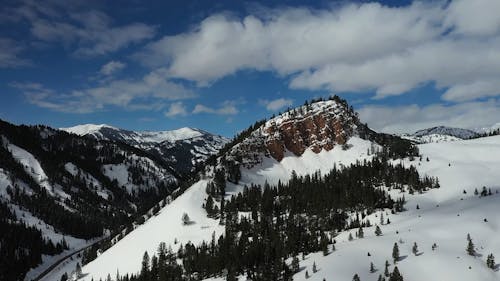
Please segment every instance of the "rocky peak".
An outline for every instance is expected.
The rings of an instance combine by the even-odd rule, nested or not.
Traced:
[[[260,162],[262,156],[272,157],[280,162],[289,151],[297,156],[302,155],[308,148],[317,154],[322,150],[331,150],[337,145],[344,145],[350,137],[357,133],[357,128],[359,124],[359,120],[357,115],[353,110],[345,101],[336,96],[326,100],[318,100],[290,110],[284,113],[270,119],[255,129],[245,138],[231,149],[226,158],[229,160],[236,160],[247,167],[250,167]]]
[[[331,150],[336,145],[344,145],[351,135],[352,136],[358,120],[356,115],[344,102],[333,100],[328,100],[324,101],[319,101],[296,108],[285,113],[266,122],[262,130],[265,137],[265,145],[271,156],[277,160],[281,161],[287,150],[298,156],[302,155],[306,149],[310,148],[313,152],[318,153],[322,150]]]

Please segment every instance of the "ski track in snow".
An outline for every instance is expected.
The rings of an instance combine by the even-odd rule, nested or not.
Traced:
[[[499,206],[500,194],[495,193],[500,189],[500,136],[470,140],[419,145],[422,161],[417,158],[413,161],[399,160],[406,165],[415,165],[422,175],[438,177],[441,187],[422,194],[405,194],[407,211],[394,215],[384,212],[384,216],[391,219],[391,224],[381,226],[383,236],[374,236],[374,227],[364,228],[365,238],[348,241],[348,233],[356,230],[340,232],[337,238],[336,250],[325,257],[321,252],[307,255],[305,260],[300,261],[301,271],[294,276],[294,280],[305,280],[305,270],[310,274],[309,280],[351,280],[356,272],[362,280],[376,280],[379,274],[383,274],[385,261],[389,259],[391,273],[394,267],[391,256],[393,244],[398,241],[402,259],[397,264],[405,280],[419,281],[436,280],[455,280],[459,281],[482,280],[499,280],[500,273],[487,268],[485,264],[486,256],[491,253],[500,257],[500,239],[498,235],[500,228]],[[104,278],[118,269],[121,274],[138,272],[144,251],[153,254],[159,243],[164,242],[171,245],[175,251],[179,247],[172,242],[177,238],[181,244],[190,241],[196,243],[210,239],[213,231],[219,236],[224,229],[216,220],[208,219],[201,206],[205,197],[206,180],[202,180],[188,189],[185,193],[161,210],[159,214],[149,220],[83,268],[84,280]],[[365,153],[369,144],[353,137],[353,147],[347,151],[335,150],[314,155],[307,152],[302,157],[288,156],[279,164],[268,159],[260,166],[244,171],[241,183],[267,180],[271,183],[288,179],[291,170],[296,170],[299,175],[312,172],[318,169],[327,172],[335,163],[347,165],[357,160],[370,157]],[[467,232],[471,235],[480,256],[470,257],[465,253]],[[473,194],[475,189],[481,190],[483,185],[492,189],[493,195],[481,198]],[[187,212],[195,223],[188,226],[181,226],[181,214]],[[380,211],[367,217],[373,223],[379,224]],[[415,256],[410,252],[414,242],[418,244],[420,255]],[[241,186],[228,185],[229,194],[240,191]],[[374,274],[368,271],[371,261],[377,270]],[[313,261],[317,264],[318,272],[312,273]],[[434,242],[439,246],[434,252],[430,249]],[[207,280],[225,280],[221,277]],[[392,191],[391,195],[397,195],[397,191]]]

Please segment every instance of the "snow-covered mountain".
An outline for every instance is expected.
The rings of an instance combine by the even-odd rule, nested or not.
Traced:
[[[104,235],[130,225],[137,216],[149,209],[162,198],[169,194],[178,187],[178,179],[175,172],[165,163],[145,152],[129,145],[79,136],[43,126],[17,126],[0,120],[0,211],[0,222],[2,229],[0,236],[0,249],[2,256],[8,260],[10,269],[18,275],[6,277],[0,273],[0,279],[6,280],[19,279],[30,267],[37,267],[28,274],[27,279],[31,279],[48,265],[50,261],[90,244]],[[13,247],[1,247],[7,244]],[[19,249],[14,248],[18,244]]]
[[[193,183],[182,186],[149,212],[146,221],[85,252],[84,257],[95,252],[96,258],[83,266],[81,274],[73,274],[79,280],[98,280],[134,274],[171,274],[181,280],[279,280],[285,275],[294,280],[352,280],[355,274],[362,280],[376,280],[397,267],[406,280],[498,280],[500,273],[486,266],[486,257],[500,252],[500,241],[496,232],[500,225],[500,219],[495,216],[499,211],[500,153],[500,136],[467,139],[434,143],[417,144],[396,136],[378,133],[366,127],[344,100],[333,96],[330,100],[317,100],[270,119],[257,122],[239,135],[210,159]],[[64,262],[41,280],[59,280],[63,272],[72,273],[79,258]],[[422,136],[442,135],[446,130],[430,130]],[[398,257],[394,258],[395,243],[400,251]],[[294,193],[286,193],[286,188],[293,188]],[[268,278],[277,273],[280,278]],[[472,248],[472,256],[465,249]],[[316,189],[324,184],[325,189]]]
[[[180,173],[185,173],[193,171],[197,165],[201,164],[209,157],[216,154],[229,140],[222,136],[211,134],[205,131],[186,127],[175,130],[165,131],[134,131],[126,130],[103,124],[100,125],[88,124],[65,128],[61,128],[62,130],[82,136],[89,136],[99,140],[107,140],[123,142],[146,151],[160,157],[171,165],[174,169]]]
[[[370,160],[379,152],[385,151],[385,155],[395,156],[416,153],[410,142],[394,136],[376,133],[362,124],[353,110],[342,100],[336,97],[332,99],[317,101],[292,110],[266,121],[260,121],[236,137],[226,149],[220,152],[216,162],[207,167],[204,178],[188,188],[185,192],[162,209],[159,213],[104,252],[95,260],[85,266],[83,271],[86,275],[83,280],[103,278],[112,270],[124,274],[128,272],[133,273],[139,270],[144,251],[154,254],[160,242],[166,242],[176,252],[180,246],[189,242],[197,244],[223,234],[225,229],[217,219],[208,218],[205,209],[201,207],[207,200],[207,186],[211,183],[214,170],[224,169],[227,182],[225,199],[238,195],[245,187],[254,184],[275,184],[288,181],[293,173],[299,176],[320,172],[325,175],[332,169]],[[188,213],[191,221],[196,222],[185,227],[181,222],[182,213]],[[126,253],[128,259],[116,259]]]
[[[335,247],[329,245],[326,253],[304,253],[300,263],[299,272],[294,274],[293,280],[332,280],[351,280],[356,273],[363,280],[376,280],[379,274],[384,274],[385,262],[389,260],[388,271],[392,272],[396,265],[406,280],[498,280],[500,274],[486,267],[485,259],[489,254],[500,252],[500,242],[494,230],[500,227],[500,219],[493,215],[499,211],[498,199],[500,159],[494,155],[500,154],[500,136],[484,138],[417,145],[422,157],[406,157],[402,160],[389,160],[415,169],[423,175],[433,176],[439,178],[440,188],[417,193],[397,189],[387,190],[393,197],[406,197],[405,212],[397,213],[387,209],[376,210],[362,219],[373,223],[365,228],[363,237],[350,238],[357,230],[345,230],[335,233]],[[310,175],[319,170],[323,175],[335,166],[340,167],[371,160],[377,152],[383,151],[389,142],[378,144],[374,132],[369,139],[353,120],[343,123],[345,113],[336,102],[325,101],[312,104],[311,113],[292,117],[290,112],[265,122],[258,122],[233,142],[233,146],[219,155],[218,168],[233,157],[239,158],[242,164],[239,168],[241,174],[237,184],[227,182],[225,199],[238,195],[250,184],[274,184],[286,181],[293,172],[299,175]],[[159,243],[164,242],[176,252],[181,245],[192,243],[196,245],[225,233],[225,226],[220,224],[218,219],[207,217],[207,212],[200,206],[207,202],[207,186],[212,181],[210,176],[195,183],[158,213],[83,268],[84,280],[104,278],[110,272],[139,273],[144,252],[155,254]],[[335,130],[327,132],[331,118],[317,122],[319,112],[336,112]],[[465,253],[468,232],[475,244],[476,258]],[[400,257],[395,263],[391,253],[395,242],[399,247]],[[192,223],[185,225],[180,221],[184,213],[188,213]],[[491,196],[476,195],[475,190],[491,190]],[[288,141],[282,129],[295,136]],[[214,277],[205,280],[226,280],[230,277]],[[329,134],[329,138],[322,139],[316,132]],[[381,236],[375,235],[375,226],[380,226]],[[413,255],[414,242],[419,246]],[[239,280],[248,280],[245,275],[241,275]],[[303,128],[307,134],[299,134]],[[371,272],[370,262],[375,266]],[[259,153],[252,153],[257,147]],[[379,224],[382,215],[384,223]],[[333,141],[331,136],[339,136]],[[292,262],[290,257],[286,263]]]
[[[475,131],[467,129],[457,128],[442,126],[438,126],[434,127],[420,130],[412,134],[404,134],[400,137],[410,140],[414,141],[418,143],[432,143],[453,141],[469,139],[474,138],[480,135]]]

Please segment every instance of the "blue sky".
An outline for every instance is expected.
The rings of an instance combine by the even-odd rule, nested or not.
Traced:
[[[0,118],[18,124],[45,124],[55,127],[65,127],[86,123],[104,123],[132,130],[166,130],[187,126],[200,128],[230,137],[254,122],[315,97],[337,94],[347,99],[360,113],[361,119],[375,129],[388,132],[410,132],[421,128],[439,125],[473,128],[490,126],[500,121],[500,13],[500,0],[414,2],[410,1],[220,1],[119,1],[48,1],[2,1],[0,11]]]

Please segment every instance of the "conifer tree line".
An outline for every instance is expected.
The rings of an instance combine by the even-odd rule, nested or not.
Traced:
[[[214,180],[207,190],[209,194],[204,206],[209,216],[219,219],[225,226],[225,234],[197,245],[190,243],[182,245],[176,253],[167,250],[168,256],[172,255],[172,260],[181,259],[180,263],[159,263],[161,252],[144,254],[143,267],[140,273],[122,276],[119,280],[155,280],[199,280],[211,277],[222,276],[229,280],[234,280],[239,275],[245,275],[252,280],[290,280],[298,268],[298,255],[322,251],[325,256],[334,251],[333,242],[337,232],[349,229],[357,229],[357,235],[360,239],[364,236],[363,227],[372,225],[364,217],[377,209],[386,208],[402,211],[404,202],[400,199],[394,201],[382,187],[419,190],[438,187],[437,180],[430,178],[421,179],[415,168],[406,168],[399,164],[394,165],[377,157],[369,162],[359,162],[348,167],[340,169],[335,168],[326,175],[322,176],[318,173],[304,176],[299,176],[293,173],[289,181],[272,186],[267,183],[263,186],[253,185],[244,188],[243,192],[225,201],[222,192],[224,188],[221,181]],[[402,280],[397,270],[392,280]],[[176,275],[171,279],[161,279],[167,274]],[[357,214],[350,219],[352,213]]]
[[[26,269],[38,265],[42,260],[42,254],[51,255],[57,254],[68,248],[65,239],[55,244],[50,239],[45,239],[37,228],[27,225],[23,222],[17,222],[16,216],[9,208],[5,202],[0,197],[0,280],[10,281],[19,280],[23,280],[26,273]]]

